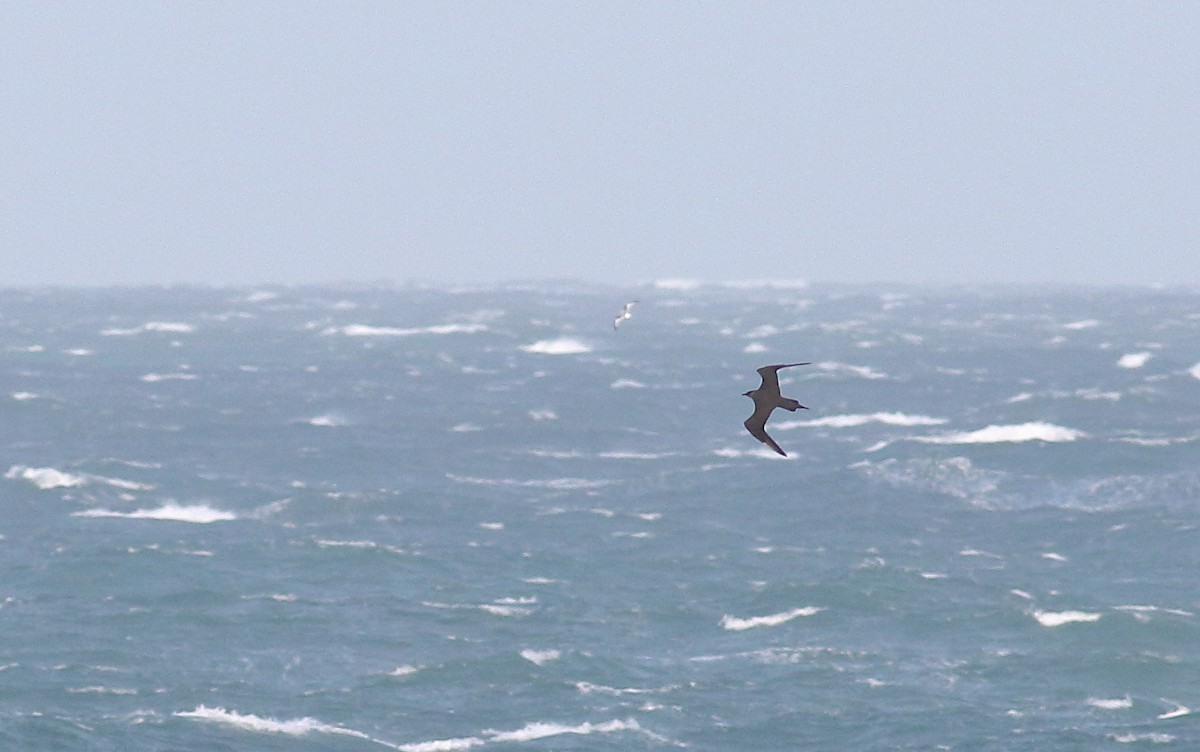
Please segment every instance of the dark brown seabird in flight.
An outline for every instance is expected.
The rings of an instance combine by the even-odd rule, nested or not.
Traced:
[[[763,366],[757,370],[762,380],[760,388],[742,393],[753,400],[755,407],[754,413],[743,423],[750,434],[783,456],[788,456],[765,431],[765,425],[773,410],[778,407],[791,411],[801,408],[808,408],[793,399],[782,397],[777,373],[778,369],[810,364],[810,362],[783,364]]]

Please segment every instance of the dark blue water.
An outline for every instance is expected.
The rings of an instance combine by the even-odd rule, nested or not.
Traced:
[[[0,504],[0,747],[27,750],[278,750],[643,749],[1074,750],[1196,747],[1200,742],[1200,621],[1200,292],[1139,289],[959,289],[650,285],[628,289],[547,282],[491,289],[371,288],[9,290],[0,295]],[[790,456],[779,457],[743,430],[760,364],[814,360],[782,373],[783,391],[812,409],[773,417],[767,429]],[[634,297],[633,317],[613,331],[613,317]]]

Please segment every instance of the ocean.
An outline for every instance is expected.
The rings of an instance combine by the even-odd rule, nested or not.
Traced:
[[[1200,290],[1184,288],[841,286],[663,281],[624,288],[557,280],[470,288],[432,285],[227,288],[11,289],[0,291],[0,748],[7,750],[713,750],[1067,750],[1200,748],[1200,464]],[[775,413],[766,429],[789,455],[780,457],[744,430],[760,365],[812,361],[780,372],[782,392],[810,409]],[[614,330],[613,319],[634,298],[633,315]]]

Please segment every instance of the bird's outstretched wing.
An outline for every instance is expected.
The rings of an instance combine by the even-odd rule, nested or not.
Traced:
[[[761,376],[762,384],[760,388],[764,388],[778,393],[779,389],[779,384],[777,370],[784,368],[811,364],[811,362],[801,362],[803,363],[780,364],[764,366],[757,369],[757,373]]]
[[[769,446],[780,455],[786,457],[787,455],[771,437],[765,432],[765,426],[767,419],[770,415],[772,409],[759,409],[757,406],[755,412],[743,423],[750,434],[763,443]]]

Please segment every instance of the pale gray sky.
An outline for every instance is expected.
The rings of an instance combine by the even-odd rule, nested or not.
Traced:
[[[1200,3],[1190,2],[476,2],[240,2],[4,2],[0,10],[0,284],[299,283],[419,279],[474,283],[547,276],[620,283],[666,278],[843,281],[1200,283]]]

